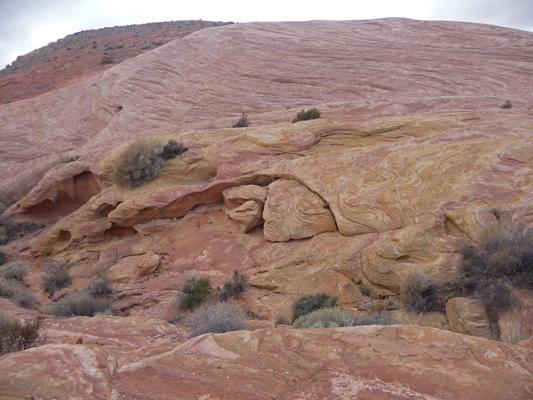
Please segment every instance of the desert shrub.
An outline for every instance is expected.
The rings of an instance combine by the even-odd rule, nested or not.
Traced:
[[[232,278],[224,283],[222,291],[220,295],[220,301],[226,301],[233,296],[238,293],[245,291],[246,287],[248,286],[248,282],[245,276],[239,273],[238,270],[234,270]]]
[[[88,294],[93,297],[97,297],[114,296],[115,292],[109,280],[105,278],[97,278],[89,283],[83,290]]]
[[[105,55],[102,57],[101,64],[105,65],[106,64],[110,64],[114,62],[113,57],[109,55]]]
[[[7,261],[7,254],[4,252],[0,251],[0,266],[5,264]]]
[[[248,119],[248,115],[247,115],[244,113],[243,112],[240,118],[240,119],[232,124],[232,128],[235,128],[246,127],[250,126],[250,123]]]
[[[290,325],[290,322],[286,316],[282,314],[278,314],[276,318],[275,323],[276,327],[278,325]]]
[[[22,236],[28,233],[30,233],[42,228],[46,225],[41,224],[37,224],[29,222],[15,223],[8,221],[4,220],[0,220],[0,245],[8,243],[18,235]]]
[[[15,319],[10,319],[0,312],[0,356],[9,353],[28,349],[40,345],[44,340],[44,336],[41,330],[41,321],[19,321]]]
[[[100,298],[96,298],[82,290],[77,292],[71,293],[55,302],[48,304],[43,310],[44,313],[53,315],[59,317],[68,318],[78,316],[83,316],[92,317],[98,315],[114,315],[114,310],[111,304],[108,300]]]
[[[430,279],[422,274],[417,272],[414,272],[406,276],[401,286],[401,294],[405,305],[409,311],[419,313],[439,310],[441,307],[437,299],[438,285]]]
[[[0,282],[0,297],[9,298],[22,307],[27,308],[33,307],[37,302],[36,298],[33,295],[26,293],[22,284],[18,281],[9,279],[11,280],[5,280],[2,282]]]
[[[200,304],[207,296],[211,288],[211,284],[209,278],[204,278],[188,277],[182,289],[182,293],[178,297],[178,304],[179,308],[184,310],[187,309],[194,308]]]
[[[512,103],[508,100],[507,99],[506,103],[505,103],[500,107],[503,109],[510,109],[512,107]]]
[[[168,160],[172,159],[188,150],[182,143],[171,140],[165,145],[149,139],[139,139],[128,146],[119,157],[113,175],[113,180],[120,184],[131,187],[139,186],[153,179],[160,173],[163,163]]]
[[[391,316],[387,311],[375,312],[368,316],[362,315],[356,316],[348,311],[341,308],[334,307],[330,308],[322,308],[305,315],[300,316],[293,324],[292,327],[296,329],[323,328],[346,327],[364,325],[389,325],[393,322]]]
[[[182,143],[174,140],[170,140],[167,144],[163,146],[160,156],[164,161],[167,161],[173,159],[178,156],[186,152],[189,149]]]
[[[69,266],[65,264],[54,264],[49,266],[45,272],[42,276],[42,286],[43,290],[51,295],[57,291],[68,286],[72,282],[72,278],[69,273]]]
[[[30,268],[22,262],[18,261],[16,262],[11,262],[4,265],[0,267],[0,277],[7,280],[11,279],[18,281],[23,281],[26,275],[30,272]]]
[[[303,108],[301,111],[297,113],[296,117],[294,118],[292,122],[294,123],[300,121],[316,119],[320,118],[321,114],[321,113],[318,109],[314,108],[313,108],[306,111]]]
[[[361,294],[365,296],[369,296],[370,294],[370,292],[366,286],[362,285],[359,288]]]
[[[147,139],[139,139],[128,146],[120,155],[116,164],[113,177],[114,181],[125,186],[133,187],[141,185],[155,178],[161,171],[163,160],[160,156],[163,147],[160,143]]]
[[[498,223],[494,223],[486,229],[477,246],[464,244],[458,249],[463,258],[459,267],[465,277],[463,287],[466,294],[477,293],[488,290],[496,292],[497,297],[505,296],[506,289],[504,283],[506,281],[516,286],[533,289],[533,229],[525,229],[520,226],[514,231],[508,231]]]
[[[61,164],[62,163],[69,163],[77,161],[80,157],[79,155],[75,156],[68,157],[70,156],[66,155],[65,156],[61,156],[59,160]]]
[[[308,314],[316,310],[323,308],[330,308],[335,306],[338,299],[338,297],[333,297],[328,295],[324,293],[320,293],[313,295],[308,295],[300,297],[293,305],[293,322],[301,316]]]
[[[215,333],[223,333],[231,331],[246,329],[245,321],[249,319],[248,316],[241,307],[231,305],[227,303],[217,303],[217,304],[205,306],[195,311],[188,319],[187,324],[194,329],[189,336],[194,337],[210,332]]]

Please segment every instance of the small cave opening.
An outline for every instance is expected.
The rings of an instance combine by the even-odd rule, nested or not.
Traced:
[[[105,231],[105,235],[107,236],[122,237],[127,237],[135,235],[138,232],[132,227],[125,227],[114,224],[112,224],[111,228],[110,228]]]
[[[98,218],[107,218],[109,214],[117,208],[117,206],[110,205],[110,204],[105,203],[98,207],[98,208],[96,212]]]
[[[71,238],[72,236],[70,232],[61,230],[59,235],[57,238],[57,242],[59,243],[66,244],[70,243]]]
[[[82,173],[77,175],[73,177],[74,195],[74,202],[81,205],[85,204],[88,200],[97,194],[101,191],[100,181],[91,171],[86,171]]]

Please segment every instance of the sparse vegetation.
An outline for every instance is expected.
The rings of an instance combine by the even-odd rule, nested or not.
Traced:
[[[35,231],[44,227],[44,225],[40,224],[36,224],[31,222],[27,222],[15,223],[5,220],[0,220],[0,245],[8,243],[16,237],[19,236],[24,236],[24,235]]]
[[[178,156],[186,152],[189,149],[182,143],[174,140],[170,140],[167,144],[163,146],[160,156],[164,161],[167,161],[173,159]]]
[[[27,293],[24,289],[24,287],[19,281],[10,279],[0,282],[0,297],[8,298],[12,300],[20,306],[26,308],[30,308],[34,306],[37,302],[36,298],[32,295]]]
[[[101,63],[102,65],[109,64],[113,63],[114,61],[112,57],[113,56],[108,55],[104,55],[102,58]]]
[[[65,264],[53,264],[47,268],[46,272],[42,275],[42,287],[44,291],[52,295],[57,291],[66,287],[72,282],[72,278],[69,273],[69,266]]]
[[[240,274],[238,270],[234,270],[233,275],[231,279],[226,281],[224,284],[222,291],[220,295],[220,301],[226,301],[232,297],[236,294],[244,291],[248,285],[248,281],[244,275]]]
[[[93,297],[103,297],[112,296],[116,293],[110,282],[107,278],[96,278],[87,285],[83,290],[88,294]]]
[[[44,336],[41,330],[41,321],[17,321],[19,320],[9,318],[2,313],[0,313],[0,356],[5,354],[24,350],[38,346],[44,342]]]
[[[67,163],[70,163],[78,160],[80,157],[79,155],[75,156],[71,156],[65,155],[66,156],[61,156],[59,160],[61,164],[62,162],[63,164]]]
[[[418,272],[413,272],[405,277],[401,287],[401,293],[404,304],[409,311],[419,313],[423,312],[436,311],[441,307],[437,299],[437,293],[439,286],[429,278]]]
[[[27,274],[30,272],[30,268],[22,262],[18,261],[14,262],[10,262],[0,267],[0,277],[6,280],[14,280],[22,282]]]
[[[4,252],[0,251],[0,266],[5,264],[7,261],[7,254]]]
[[[239,120],[235,122],[232,124],[232,128],[249,127],[250,125],[250,123],[248,119],[248,115],[247,115],[243,112]]]
[[[46,256],[48,256],[52,254],[54,249],[53,246],[47,246],[41,250],[41,255]]]
[[[49,304],[44,308],[43,313],[65,318],[69,318],[77,316],[84,316],[91,317],[99,315],[114,315],[114,310],[109,300],[102,298],[96,298],[92,296],[84,290],[81,290],[76,292],[71,293],[55,302]]]
[[[240,307],[231,305],[227,303],[219,303],[212,305],[208,305],[198,309],[187,319],[187,324],[193,328],[190,337],[195,337],[209,332],[216,333],[223,333],[231,331],[246,329],[245,321],[249,319],[249,318],[245,311]]]
[[[512,104],[508,99],[505,104],[504,102],[504,104],[500,107],[503,109],[508,109],[512,108]]]
[[[276,318],[275,323],[276,326],[281,325],[290,325],[290,322],[287,317],[283,314],[278,314]]]
[[[390,325],[392,321],[391,315],[386,311],[372,313],[370,316],[362,315],[357,316],[344,309],[336,307],[331,307],[329,308],[322,308],[301,316],[295,320],[292,326],[295,329],[324,328],[344,327],[364,325]]]
[[[178,297],[178,307],[183,310],[197,307],[203,300],[205,300],[211,289],[211,284],[209,278],[204,278],[188,277],[183,287],[181,292]]]
[[[338,297],[333,297],[324,293],[320,293],[313,295],[308,295],[300,297],[293,305],[293,321],[297,320],[300,317],[322,308],[331,308],[335,306],[338,299]]]
[[[153,140],[144,138],[131,143],[120,155],[116,165],[113,178],[116,183],[131,187],[139,186],[153,179],[160,173],[163,163],[183,153],[188,150],[182,143],[171,140],[165,145]]]
[[[306,111],[303,109],[299,112],[298,112],[296,116],[293,120],[293,123],[306,120],[318,119],[321,115],[321,113],[318,109],[314,108],[313,108]]]

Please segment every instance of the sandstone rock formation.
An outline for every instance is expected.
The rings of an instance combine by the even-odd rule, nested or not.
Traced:
[[[533,75],[525,49],[533,46],[532,33],[475,24],[388,19],[371,21],[239,24],[203,30],[124,62],[82,82],[34,98],[0,106],[0,169],[0,197],[9,198],[33,188],[3,215],[13,221],[45,221],[52,226],[1,247],[10,260],[23,258],[32,264],[26,287],[44,305],[52,301],[40,288],[41,271],[51,263],[69,263],[74,280],[67,290],[82,288],[98,271],[107,271],[116,291],[114,319],[97,318],[47,325],[52,339],[47,346],[0,358],[0,369],[9,371],[0,384],[3,396],[36,396],[35,387],[25,386],[19,377],[39,374],[31,360],[49,356],[52,363],[68,358],[78,380],[93,372],[96,378],[88,385],[72,388],[67,378],[57,381],[79,398],[91,392],[112,398],[175,398],[176,381],[187,398],[315,398],[412,398],[443,399],[500,397],[522,399],[532,395],[533,294],[524,287],[513,288],[513,306],[495,313],[501,339],[521,347],[448,331],[489,336],[478,302],[463,297],[450,300],[449,309],[417,314],[402,309],[400,289],[406,277],[417,271],[437,282],[457,282],[464,277],[458,267],[460,243],[478,243],[485,229],[496,224],[507,230],[533,226],[533,188],[530,181],[533,163],[533,82],[526,77]],[[214,298],[235,269],[248,278],[251,287],[231,299],[260,320],[247,331],[199,337],[186,342],[187,330],[160,321],[177,316],[176,298],[188,276],[209,277]],[[416,325],[296,331],[287,328],[267,329],[279,315],[290,319],[292,303],[301,296],[319,292],[339,297],[337,305],[366,314],[385,306],[400,323]],[[143,136],[162,144],[172,140],[183,142],[190,150],[164,164],[156,179],[134,188],[119,186],[111,179],[119,156],[129,143]],[[112,340],[101,331],[117,332],[121,325],[135,337],[135,325],[150,340]],[[291,123],[300,108],[319,107],[321,119]],[[245,110],[252,126],[237,129],[228,127]],[[81,155],[77,161],[57,164],[61,156]],[[24,314],[10,303],[10,315]],[[507,99],[513,103],[511,110],[500,108]],[[52,386],[53,371],[43,375]],[[60,396],[49,385],[48,396]],[[26,311],[25,318],[36,318],[36,313]]]
[[[287,241],[293,239],[300,239],[314,236],[317,234],[336,230],[335,222],[327,205],[319,196],[309,191],[306,187],[295,181],[279,180],[268,186],[268,196],[264,211],[265,225],[264,231],[265,239],[275,242],[278,241]]]
[[[150,337],[133,337],[131,329],[127,334],[131,339],[124,341],[92,336],[93,344],[52,344],[0,357],[0,398],[23,399],[33,396],[47,398],[89,397],[95,399],[111,398],[206,399],[273,399],[325,398],[332,399],[360,398],[433,399],[437,400],[502,398],[521,400],[532,396],[533,350],[522,347],[430,328],[410,326],[368,326],[364,327],[302,330],[280,329],[263,329],[203,335],[182,343],[152,342],[149,346],[133,344],[149,341]],[[120,323],[118,317],[96,317],[98,322]],[[80,328],[84,322],[77,317],[72,325]],[[88,333],[76,330],[84,338]],[[26,376],[33,376],[31,384]],[[147,335],[147,330],[137,335]]]

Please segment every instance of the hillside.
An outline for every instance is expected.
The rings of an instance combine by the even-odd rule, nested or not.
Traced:
[[[116,64],[158,47],[178,38],[184,37],[198,30],[215,26],[221,26],[226,24],[221,22],[197,21],[177,21],[125,26],[78,32],[19,57],[0,71],[0,104],[31,98],[52,90],[56,90],[84,80],[91,76],[102,73]]]
[[[533,199],[533,97],[533,33],[479,24],[384,19],[364,21],[232,24],[197,31],[55,91],[0,106],[0,197],[11,206],[3,214],[9,224],[31,222],[44,225],[1,246],[9,261],[24,261],[30,268],[23,288],[39,302],[29,309],[0,297],[0,307],[10,316],[44,320],[47,344],[0,357],[0,398],[117,398],[340,399],[444,399],[529,398],[533,384],[533,272],[529,263]],[[229,299],[256,318],[245,323],[245,330],[188,338],[194,326],[186,326],[191,311],[176,307],[191,277],[208,278],[212,285],[208,301],[216,302],[235,269],[247,278],[250,286]],[[321,292],[338,298],[336,305],[360,320],[378,321],[377,325],[295,330],[279,322],[291,320],[292,306],[300,297]],[[42,314],[104,276],[112,284],[114,315],[61,319]],[[138,184],[129,186],[120,180],[121,161],[132,143],[158,152],[148,169],[160,172],[142,182],[142,156],[129,163]],[[48,267],[62,263],[70,266],[71,284],[52,294],[44,292],[41,280]],[[162,146],[181,142],[188,150],[161,162]],[[292,122],[298,111],[317,107],[321,118]],[[231,127],[246,112],[250,127]],[[25,385],[28,376],[39,384]]]

